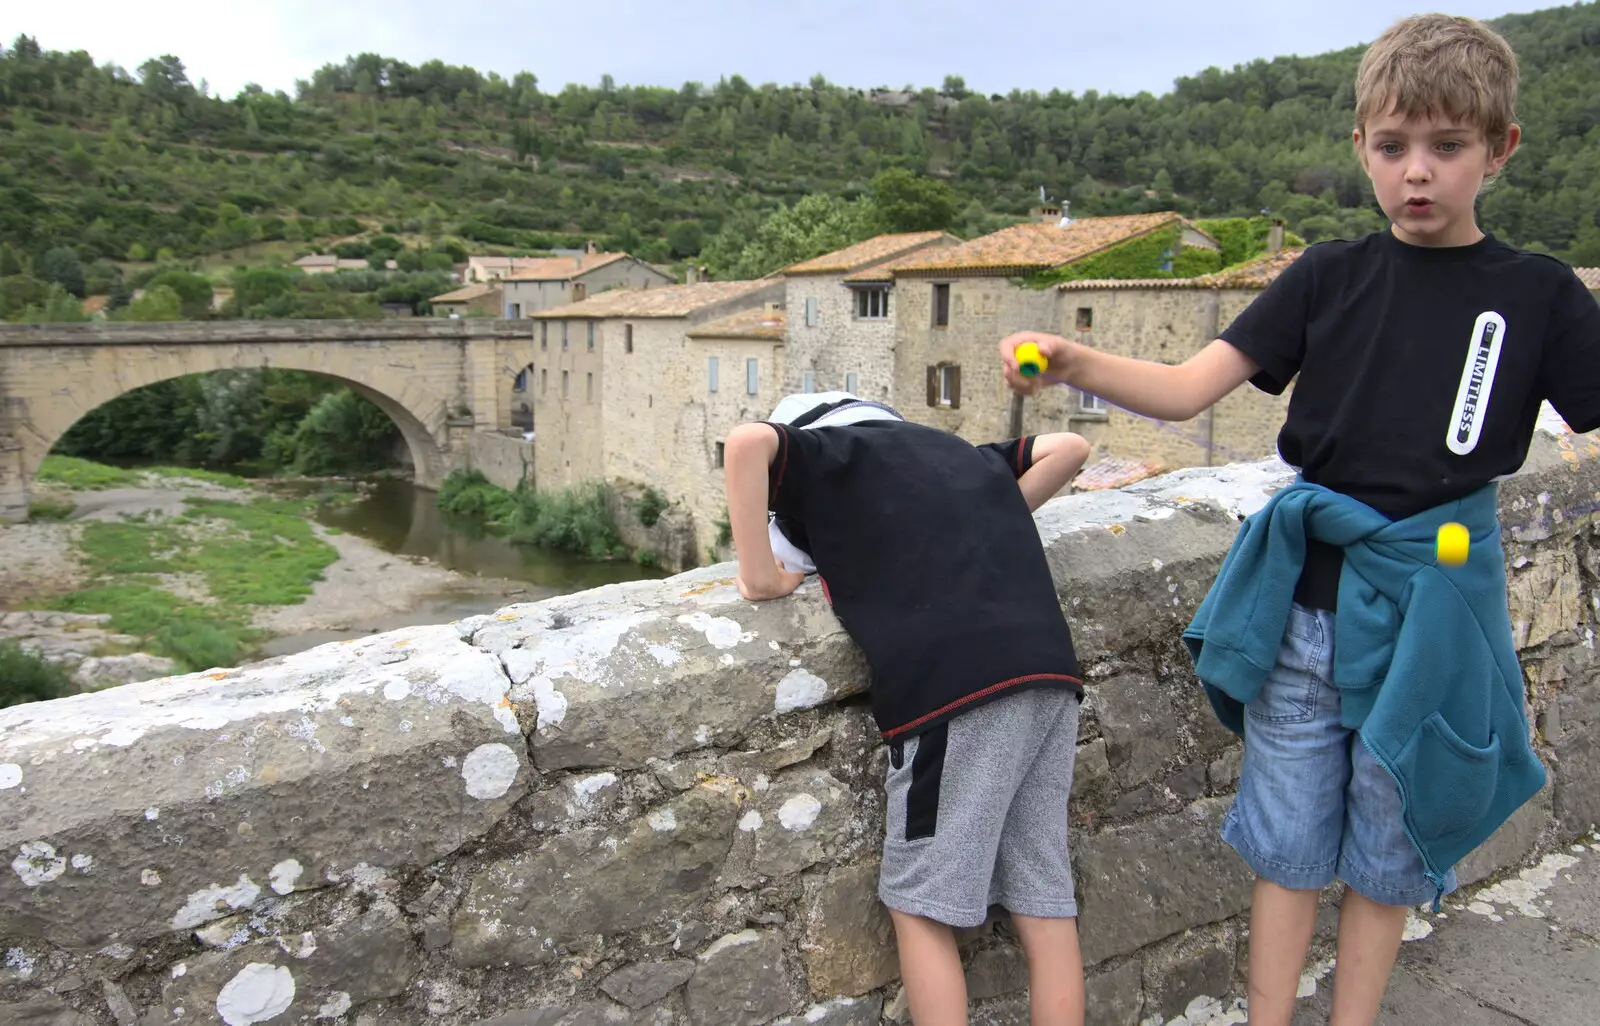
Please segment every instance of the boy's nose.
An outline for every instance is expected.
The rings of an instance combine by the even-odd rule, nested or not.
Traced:
[[[1406,181],[1410,183],[1421,184],[1431,180],[1432,174],[1430,164],[1425,161],[1416,160],[1408,163],[1405,174]]]

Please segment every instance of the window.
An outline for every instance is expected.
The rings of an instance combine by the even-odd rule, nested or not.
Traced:
[[[548,350],[548,321],[541,322],[540,329],[540,344],[541,350]]]
[[[586,299],[587,288],[585,283],[575,283],[572,287],[573,302],[580,302]]]
[[[510,319],[521,319],[521,303],[512,303],[508,305],[506,317]]]
[[[594,376],[592,372],[586,374],[586,401],[592,402],[594,399]]]
[[[514,391],[521,392],[526,391],[527,379],[527,373],[526,369],[517,373],[514,383]]]
[[[723,468],[725,465],[725,443],[719,442],[715,446],[715,468]]]
[[[624,352],[629,354],[633,353],[633,325],[627,323],[624,327]]]
[[[747,393],[753,396],[758,394],[759,362],[758,358],[749,358],[746,362]]]
[[[707,368],[707,379],[708,391],[712,393],[717,393],[719,386],[719,362],[717,356],[708,357]]]
[[[811,393],[815,391],[815,376],[813,371],[807,371],[803,373],[802,387],[801,391],[804,393]]]
[[[853,372],[847,374],[845,380],[845,391],[852,394],[859,394],[858,389],[858,374]]]
[[[1076,328],[1081,331],[1092,329],[1093,315],[1091,307],[1079,307],[1076,311]]]
[[[569,326],[569,321],[561,321],[561,347],[563,351],[568,349],[569,334],[568,330]]]
[[[932,322],[934,327],[943,327],[949,325],[950,295],[950,287],[948,283],[934,284],[932,294]]]
[[[587,349],[592,352],[595,347],[595,322],[591,320],[587,322]]]
[[[564,399],[569,396],[569,371],[563,369],[561,380],[561,394]]]
[[[548,373],[547,369],[542,369],[540,372],[540,389],[543,394],[548,391]]]
[[[1102,398],[1089,393],[1078,391],[1078,408],[1080,412],[1085,413],[1105,414],[1109,412],[1107,403]]]
[[[889,290],[885,288],[867,288],[856,290],[856,316],[860,319],[883,319],[888,317]]]
[[[814,297],[808,297],[805,301],[805,323],[807,327],[814,327],[818,325],[819,321],[818,300]]]
[[[957,410],[960,406],[960,366],[955,364],[939,364],[927,366],[927,405],[931,407],[942,406]]]

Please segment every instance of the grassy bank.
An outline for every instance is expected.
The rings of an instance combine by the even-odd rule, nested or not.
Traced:
[[[602,483],[588,483],[560,490],[537,491],[523,485],[512,491],[490,484],[478,470],[451,472],[438,491],[438,504],[445,513],[479,522],[514,542],[574,553],[596,560],[627,558],[630,551],[623,545],[608,509],[608,490]],[[654,554],[640,553],[634,556],[647,566]]]
[[[119,520],[85,522],[77,536],[78,553],[88,580],[87,586],[45,601],[42,608],[74,613],[109,614],[111,630],[138,638],[140,649],[172,658],[189,670],[236,664],[261,637],[250,625],[255,607],[294,604],[302,601],[338,553],[315,535],[304,515],[314,503],[310,500],[291,501],[239,493],[216,498],[187,497],[181,516],[125,515]],[[249,482],[230,475],[163,467],[127,471],[72,458],[49,457],[39,479],[76,491],[147,485],[151,479],[190,479],[242,490]]]

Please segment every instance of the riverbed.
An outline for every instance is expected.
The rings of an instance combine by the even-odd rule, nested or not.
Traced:
[[[255,659],[285,655],[321,644],[416,624],[447,622],[507,605],[570,593],[614,582],[661,575],[627,560],[596,562],[567,553],[515,545],[472,522],[446,517],[437,507],[434,494],[396,477],[363,482],[354,501],[319,506],[308,516],[313,532],[338,553],[304,600],[295,604],[256,607],[251,625],[270,635],[252,654]],[[162,479],[147,476],[135,486],[79,491],[44,485],[36,496],[76,506],[67,520],[0,526],[0,611],[38,605],[89,584],[79,557],[79,542],[85,525],[131,517],[165,521],[182,516],[189,499],[246,501],[263,496],[264,481],[246,491],[181,477]],[[93,646],[95,630],[74,624],[75,645],[87,653]],[[194,589],[194,581],[168,580],[161,585],[177,592]],[[293,493],[294,487],[269,486],[275,494]],[[33,616],[28,629],[42,637]]]

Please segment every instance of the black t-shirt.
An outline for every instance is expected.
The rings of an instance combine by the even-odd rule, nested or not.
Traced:
[[[979,447],[947,432],[906,422],[885,420],[801,429],[772,422],[781,444],[769,474],[771,511],[802,524],[808,549],[836,615],[865,654],[872,672],[871,704],[884,740],[901,741],[980,704],[1031,686],[1069,687],[1082,696],[1079,667],[1037,529],[1016,480],[1031,464],[1032,438]]]
[[[1279,455],[1311,481],[1357,499],[1394,519],[1403,518],[1463,496],[1518,469],[1525,459],[1541,402],[1547,398],[1575,432],[1600,428],[1600,308],[1568,266],[1549,256],[1519,251],[1489,236],[1467,247],[1433,248],[1410,246],[1384,230],[1355,241],[1325,242],[1307,248],[1221,335],[1260,366],[1254,385],[1276,395],[1298,374],[1278,443]]]

